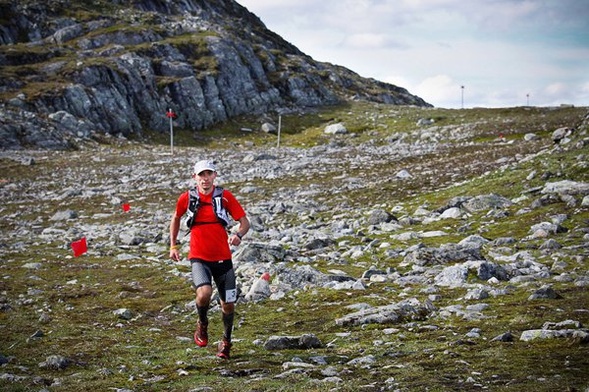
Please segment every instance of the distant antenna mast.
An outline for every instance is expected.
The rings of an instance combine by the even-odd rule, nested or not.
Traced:
[[[464,85],[462,85],[461,88],[461,108],[464,109]]]

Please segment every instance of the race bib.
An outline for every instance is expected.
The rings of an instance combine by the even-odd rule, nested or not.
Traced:
[[[225,297],[226,297],[225,300],[226,303],[232,303],[236,302],[237,298],[237,290],[235,289],[231,289],[233,290],[226,290]]]

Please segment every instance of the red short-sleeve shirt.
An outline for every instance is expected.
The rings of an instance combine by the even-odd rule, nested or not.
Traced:
[[[212,202],[213,191],[207,195],[199,192],[199,206],[195,221],[197,224],[193,225],[191,229],[190,240],[190,248],[188,256],[189,259],[196,258],[213,262],[231,259],[231,253],[228,241],[228,235],[224,226],[220,224],[215,214]],[[230,191],[224,189],[223,194],[223,204],[229,215],[236,221],[247,215],[241,205]],[[188,191],[181,194],[178,199],[176,206],[176,215],[182,217],[188,209],[189,195]]]

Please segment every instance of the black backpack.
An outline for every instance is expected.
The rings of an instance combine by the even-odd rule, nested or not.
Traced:
[[[200,205],[200,200],[199,193],[197,188],[193,188],[189,190],[189,201],[187,213],[188,217],[186,223],[189,229],[196,224],[221,223],[225,228],[229,223],[229,219],[226,210],[223,205],[223,195],[224,189],[221,187],[215,186],[212,199],[212,203],[218,222],[201,222],[195,223],[195,219]]]

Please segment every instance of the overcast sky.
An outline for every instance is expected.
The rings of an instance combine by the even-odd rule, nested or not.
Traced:
[[[451,108],[470,107],[506,107],[527,105],[546,106],[565,104],[589,107],[589,0],[236,0],[261,19],[268,28],[316,60],[341,65],[365,77],[371,77],[403,87],[437,107]]]

